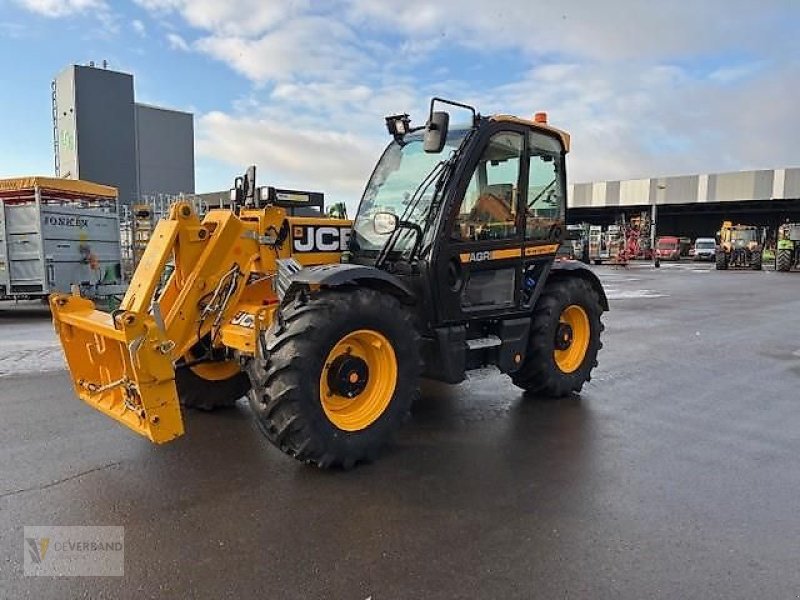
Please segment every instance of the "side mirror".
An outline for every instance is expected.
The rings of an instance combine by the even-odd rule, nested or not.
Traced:
[[[387,212],[378,212],[373,217],[373,228],[376,234],[383,235],[387,235],[393,233],[397,229],[399,221],[397,216],[395,214]]]
[[[256,206],[256,169],[255,165],[251,165],[246,171],[243,182],[244,192],[244,198],[246,206]]]
[[[442,111],[431,112],[431,116],[426,126],[424,136],[424,142],[423,146],[426,153],[440,153],[444,148],[447,138],[449,123],[449,113]]]
[[[245,182],[243,177],[236,177],[234,181],[234,187],[230,189],[229,198],[232,206],[240,206],[243,202],[244,190],[244,186]]]

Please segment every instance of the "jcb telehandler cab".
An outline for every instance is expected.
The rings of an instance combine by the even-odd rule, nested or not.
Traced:
[[[763,232],[759,227],[748,225],[734,225],[729,221],[724,221],[720,230],[717,234],[718,248],[715,255],[715,266],[717,270],[738,269],[762,270]]]
[[[531,120],[507,116],[481,117],[471,107],[434,98],[427,125],[413,129],[407,114],[386,119],[393,138],[367,184],[354,222],[320,217],[295,217],[275,204],[261,206],[251,176],[240,182],[236,211],[212,210],[200,221],[185,202],[173,206],[169,218],[159,223],[120,309],[111,315],[97,311],[89,301],[71,295],[51,298],[54,319],[79,397],[155,442],[166,442],[184,433],[179,399],[208,406],[229,403],[248,391],[252,412],[261,431],[284,452],[311,465],[348,467],[373,457],[404,418],[418,392],[420,376],[457,384],[470,369],[493,365],[532,395],[559,396],[580,391],[593,369],[600,346],[601,313],[609,307],[599,279],[579,262],[553,260],[565,231],[566,158],[570,136],[548,125],[543,114]],[[463,126],[449,126],[449,112],[435,110],[438,103],[468,113],[469,121]],[[156,300],[153,295],[166,262],[174,262],[174,272]]]

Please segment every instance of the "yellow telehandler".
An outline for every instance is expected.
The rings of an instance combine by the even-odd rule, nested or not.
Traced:
[[[393,139],[379,160],[366,187],[354,221],[323,216],[294,216],[290,209],[257,193],[254,168],[236,182],[230,210],[211,210],[201,221],[188,203],[177,202],[157,225],[119,309],[111,313],[98,312],[91,301],[76,296],[54,295],[49,302],[78,397],[158,444],[184,434],[181,403],[208,408],[232,403],[247,393],[255,421],[266,437],[284,452],[310,465],[347,468],[373,458],[402,421],[418,392],[420,376],[457,384],[470,369],[493,365],[532,396],[561,396],[580,391],[597,362],[603,313],[609,306],[599,279],[580,262],[553,260],[565,231],[566,168],[569,135],[549,125],[543,112],[531,120],[501,115],[482,117],[469,105],[433,98],[426,125],[412,128],[408,114],[387,117],[386,125]],[[436,104],[468,114],[467,124],[450,128],[450,113]],[[165,285],[158,285],[168,263],[173,268]]]

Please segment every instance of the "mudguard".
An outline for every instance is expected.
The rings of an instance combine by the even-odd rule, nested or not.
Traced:
[[[409,302],[415,300],[415,294],[408,285],[399,278],[383,270],[371,266],[346,263],[336,263],[303,268],[292,275],[291,282],[285,296],[291,296],[294,291],[302,287],[313,288],[323,287],[332,288],[348,285],[358,285],[372,287],[391,293],[399,297],[402,301]]]
[[[605,311],[609,311],[609,303],[601,282],[595,273],[586,265],[580,261],[572,260],[561,260],[553,263],[549,276],[549,280],[560,276],[575,276],[580,277],[589,282],[598,293],[601,305]]]

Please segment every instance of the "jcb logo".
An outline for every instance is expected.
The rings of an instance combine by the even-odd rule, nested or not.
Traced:
[[[479,252],[474,252],[470,253],[469,258],[470,262],[478,262],[488,260],[490,259],[492,254],[491,251],[483,251]]]
[[[293,248],[295,252],[340,252],[346,250],[351,233],[351,229],[347,227],[321,226],[293,226]]]
[[[255,319],[255,315],[242,311],[235,314],[230,323],[238,326],[251,329],[254,327]]]

